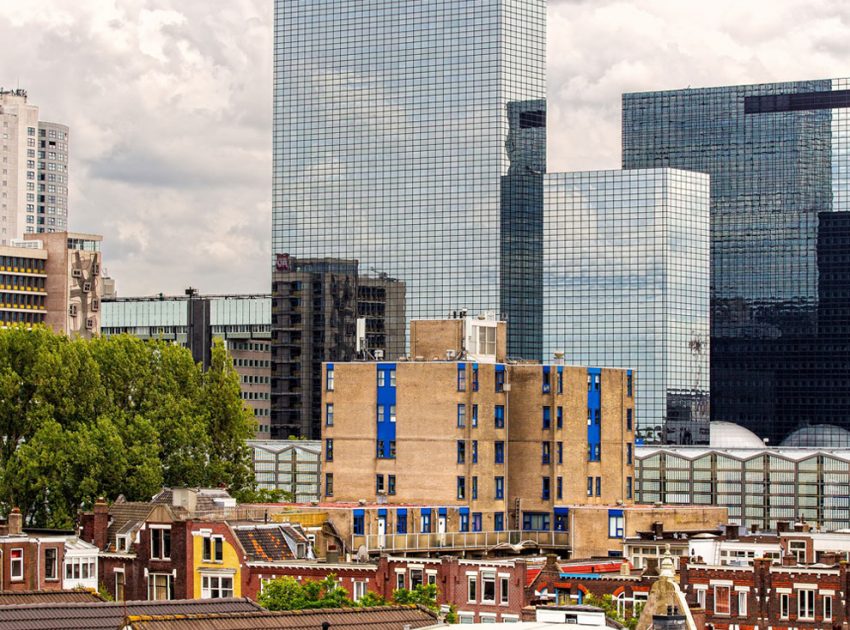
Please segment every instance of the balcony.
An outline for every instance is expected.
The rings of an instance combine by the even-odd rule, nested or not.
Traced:
[[[569,549],[569,531],[530,531],[506,530],[506,531],[391,534],[382,535],[373,534],[351,537],[351,548],[357,550],[362,544],[370,552],[388,551],[392,552],[435,551],[451,549],[459,550],[468,549],[518,551],[528,548],[548,549],[552,548]]]

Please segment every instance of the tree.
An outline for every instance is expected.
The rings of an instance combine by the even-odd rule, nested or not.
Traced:
[[[330,574],[321,580],[307,580],[300,582],[294,578],[286,576],[272,580],[265,585],[258,601],[264,607],[270,610],[296,610],[322,608],[332,608],[349,607],[357,605],[349,599],[347,591],[338,584],[335,574]]]
[[[606,594],[601,597],[591,594],[587,594],[583,600],[584,604],[597,607],[603,610],[606,616],[616,622],[632,630],[636,628],[640,612],[636,610],[635,615],[625,618],[621,616],[611,594]]]
[[[246,441],[253,433],[254,419],[241,400],[238,377],[222,343],[215,343],[211,368],[206,373],[193,361],[188,349],[160,341],[146,341],[127,335],[89,340],[71,339],[37,326],[32,329],[13,327],[0,331],[0,503],[5,510],[19,506],[29,526],[71,527],[78,509],[90,507],[99,495],[111,500],[122,494],[129,500],[147,500],[163,486],[227,486],[236,493],[257,491]]]
[[[407,605],[422,605],[434,611],[438,610],[437,601],[438,590],[436,584],[419,584],[413,589],[397,589],[393,591],[393,601],[398,604]]]

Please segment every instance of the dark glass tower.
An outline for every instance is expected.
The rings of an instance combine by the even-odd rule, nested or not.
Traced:
[[[810,81],[629,94],[623,96],[623,164],[625,168],[675,167],[711,174],[711,418],[740,423],[775,443],[800,425],[826,423],[850,426],[850,347],[835,330],[836,299],[842,302],[843,327],[849,318],[850,294],[836,295],[830,280],[823,276],[823,263],[834,266],[834,258],[822,261],[820,254],[828,249],[830,257],[850,254],[850,245],[823,241],[820,225],[840,233],[843,223],[823,219],[824,213],[847,211],[847,108],[850,102],[846,79]]]
[[[408,318],[441,317],[465,307],[470,313],[501,310],[511,323],[510,355],[539,359],[542,347],[541,312],[542,173],[545,166],[545,48],[546,0],[275,0],[274,160],[272,241],[273,253],[305,258],[330,257],[360,261],[360,273],[384,272],[406,284]]]

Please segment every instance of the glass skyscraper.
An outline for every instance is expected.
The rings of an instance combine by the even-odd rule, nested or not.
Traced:
[[[662,440],[678,443],[708,442],[709,332],[709,177],[703,174],[671,169],[547,173],[544,188],[544,347],[549,356],[561,350],[567,363],[637,369],[636,435],[653,441]]]
[[[334,257],[359,261],[361,273],[385,273],[406,283],[408,318],[441,317],[465,307],[472,313],[489,310],[502,312],[511,324],[510,355],[539,359],[542,351],[542,273],[539,262],[542,245],[542,174],[545,169],[545,0],[276,0],[275,31],[273,253],[305,258]]]
[[[799,425],[822,423],[850,426],[850,298],[846,269],[850,248],[843,212],[849,209],[847,161],[848,139],[847,111],[850,101],[848,80],[809,81],[629,94],[623,96],[623,168],[673,167],[709,173],[711,177],[711,417],[742,424],[775,444]]]

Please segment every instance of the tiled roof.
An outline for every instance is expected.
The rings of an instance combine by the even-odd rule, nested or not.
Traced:
[[[227,490],[218,488],[192,488],[195,500],[195,506],[194,513],[199,514],[213,512],[221,509],[221,506],[215,503],[214,499],[233,499]],[[152,498],[152,503],[161,504],[165,504],[174,507],[174,493],[172,488],[165,488]]]
[[[132,529],[132,525],[145,521],[154,507],[149,503],[137,502],[115,502],[109,509],[109,524],[107,530],[107,539],[109,548],[114,548],[117,533],[128,533]]]
[[[48,603],[0,606],[0,630],[97,630],[103,628],[115,630],[121,627],[126,615],[167,615],[210,614],[252,612],[262,610],[257,604],[245,598],[209,600],[135,601],[122,602]]]
[[[96,594],[90,591],[82,590],[37,590],[35,591],[24,591],[18,592],[4,591],[0,591],[0,606],[11,605],[35,604],[58,603],[85,602],[102,602],[101,598]]]
[[[239,527],[234,530],[244,550],[251,560],[269,562],[296,559],[286,540],[282,525],[260,525],[252,527]]]
[[[326,620],[333,630],[353,630],[363,628],[370,630],[402,630],[406,627],[413,628],[425,628],[434,626],[438,623],[434,614],[422,608],[395,606],[387,607],[326,609],[278,612],[263,612],[208,615],[178,615],[162,617],[130,617],[129,629],[138,630],[252,630],[268,628],[279,629],[319,629]]]

